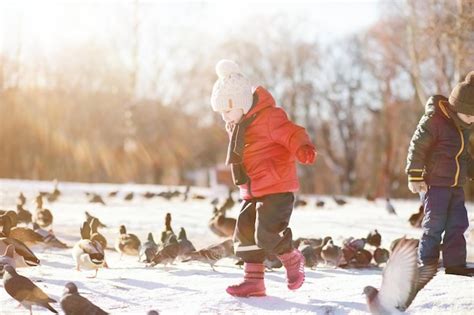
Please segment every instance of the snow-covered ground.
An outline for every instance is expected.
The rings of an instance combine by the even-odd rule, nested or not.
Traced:
[[[243,271],[230,258],[219,261],[214,272],[208,265],[197,263],[177,263],[166,269],[161,266],[147,268],[134,257],[124,256],[120,261],[118,253],[113,250],[106,250],[106,256],[110,269],[100,269],[97,279],[89,279],[93,272],[75,272],[70,249],[62,250],[57,249],[51,250],[37,246],[32,248],[42,262],[40,267],[19,269],[19,273],[30,278],[53,298],[59,300],[66,282],[73,281],[77,284],[82,295],[113,314],[144,314],[151,309],[159,310],[160,314],[367,314],[365,298],[361,293],[365,285],[380,286],[382,270],[370,269],[347,270],[321,266],[314,270],[306,270],[306,281],[302,288],[295,292],[288,292],[283,269],[266,273],[267,298],[234,298],[225,293],[226,286],[241,281]],[[130,232],[136,234],[144,241],[148,232],[153,232],[155,239],[159,239],[167,212],[172,213],[172,225],[176,231],[185,226],[189,238],[197,248],[206,246],[221,240],[208,229],[207,223],[212,211],[209,199],[183,202],[181,198],[168,201],[158,197],[147,199],[137,194],[132,201],[124,201],[123,197],[128,192],[133,191],[140,194],[146,191],[159,192],[168,189],[162,186],[65,183],[60,183],[61,196],[57,202],[44,204],[54,213],[54,229],[58,238],[72,246],[79,238],[79,228],[86,210],[100,218],[108,227],[100,231],[108,238],[109,244],[113,244],[120,224],[125,224]],[[377,229],[382,235],[382,246],[388,248],[392,240],[401,236],[420,237],[420,230],[412,228],[407,221],[408,216],[417,210],[418,204],[416,200],[393,200],[398,216],[389,215],[385,210],[385,200],[370,202],[364,199],[348,198],[349,204],[338,207],[329,196],[306,196],[310,202],[308,206],[295,209],[290,223],[295,237],[322,237],[330,234],[340,246],[343,239],[350,236],[365,237],[370,230]],[[472,278],[446,275],[441,272],[420,292],[406,313],[413,314],[474,314],[474,282]],[[53,191],[51,182],[0,180],[0,209],[14,209],[19,191],[23,192],[27,198],[27,209],[34,210],[34,196],[40,191]],[[16,307],[17,303],[4,290],[0,283],[0,314],[28,314],[25,309]],[[84,191],[104,194],[119,189],[119,194],[112,198],[105,197],[106,206],[89,203]],[[467,231],[470,261],[474,260],[472,232]],[[190,192],[210,196],[215,193],[207,189],[193,187]],[[327,201],[323,210],[313,206],[317,198]],[[474,204],[469,204],[468,209],[473,227]],[[239,209],[237,204],[227,215],[236,217]],[[34,314],[48,314],[47,310],[34,307]],[[54,308],[61,310],[57,303]],[[183,192],[185,187],[177,187]]]

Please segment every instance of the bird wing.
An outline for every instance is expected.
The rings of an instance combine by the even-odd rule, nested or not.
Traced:
[[[17,275],[9,281],[8,290],[6,285],[5,288],[9,294],[19,301],[23,301],[24,300],[36,302],[48,301],[49,297],[38,287],[29,279],[21,275]]]
[[[427,283],[433,279],[437,272],[437,264],[433,264],[429,265],[424,265],[419,267],[418,270],[418,277],[415,285],[415,289],[411,291],[409,296],[405,303],[402,305],[400,305],[399,309],[403,311],[407,309],[409,307],[419,291],[425,287]]]
[[[401,307],[406,304],[410,297],[416,289],[417,280],[418,276],[417,261],[416,241],[403,238],[394,250],[383,272],[383,278],[381,287],[379,291],[379,299],[382,306],[387,309],[391,309]]]

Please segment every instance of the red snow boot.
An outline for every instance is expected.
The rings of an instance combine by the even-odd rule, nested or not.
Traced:
[[[292,251],[278,256],[281,261],[286,269],[287,282],[289,290],[295,290],[301,287],[304,282],[305,278],[304,268],[305,262],[304,256],[302,254],[298,249],[293,249]]]
[[[264,281],[264,275],[265,267],[263,263],[245,263],[244,268],[245,274],[243,283],[236,285],[229,286],[226,290],[227,293],[233,296],[241,297],[262,296],[266,296],[266,291]]]

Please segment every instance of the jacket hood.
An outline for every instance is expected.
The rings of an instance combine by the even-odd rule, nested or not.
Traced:
[[[254,103],[250,109],[245,116],[245,117],[249,117],[254,114],[268,107],[275,107],[276,105],[275,101],[272,95],[264,88],[260,86],[255,90],[254,95]]]
[[[425,106],[425,114],[429,116],[431,116],[435,114],[439,114],[446,119],[450,120],[451,118],[449,115],[448,110],[445,106],[450,106],[447,98],[441,95],[434,95],[429,98]]]

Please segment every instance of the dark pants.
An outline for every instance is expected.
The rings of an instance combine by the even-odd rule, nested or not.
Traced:
[[[234,235],[234,242],[235,254],[245,262],[254,263],[260,263],[264,261],[266,254],[272,254],[279,255],[288,252],[292,249],[292,236],[291,229],[288,228],[289,220],[293,209],[294,197],[293,193],[278,193],[243,201],[242,206],[237,222]]]
[[[424,264],[438,263],[441,239],[443,242],[443,261],[444,267],[450,267],[466,264],[466,241],[463,233],[467,230],[469,224],[465,204],[464,192],[462,187],[446,187],[430,186],[424,198],[424,211],[425,215],[422,224],[423,234],[420,241],[419,252],[420,262]],[[442,237],[443,231],[445,236]]]

